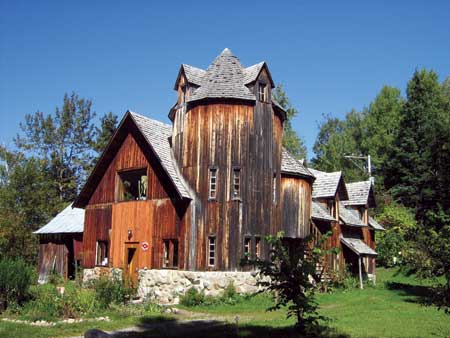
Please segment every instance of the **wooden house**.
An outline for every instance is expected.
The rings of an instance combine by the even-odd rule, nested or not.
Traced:
[[[309,234],[313,175],[298,161],[282,148],[283,123],[287,114],[272,97],[273,82],[268,66],[264,62],[245,68],[229,50],[225,49],[206,70],[186,65],[181,65],[174,87],[178,94],[176,102],[168,114],[173,125],[168,125],[132,112],[127,112],[75,202],[76,207],[85,209],[83,245],[83,267],[107,266],[121,268],[133,278],[137,278],[136,271],[140,269],[176,269],[206,271],[241,271],[240,260],[245,255],[268,257],[269,248],[263,237],[283,230],[287,240],[293,243]]]
[[[83,211],[82,255],[75,252],[66,257],[80,257],[83,268],[119,268],[136,281],[139,270],[160,269],[231,272],[249,269],[240,265],[241,258],[247,255],[268,259],[269,247],[263,238],[283,230],[285,243],[293,250],[300,241],[312,233],[316,236],[333,231],[327,243],[329,247],[344,247],[340,255],[327,257],[327,264],[335,269],[343,269],[345,263],[361,262],[360,257],[374,257],[373,230],[368,229],[368,222],[373,221],[365,211],[363,219],[353,215],[363,207],[368,208],[373,205],[373,192],[370,187],[365,204],[359,204],[364,198],[356,200],[354,192],[359,191],[352,185],[346,185],[341,172],[327,173],[308,169],[282,147],[283,125],[287,112],[271,97],[274,84],[267,64],[263,62],[244,68],[237,57],[226,48],[206,70],[183,64],[180,68],[174,86],[178,98],[169,112],[170,125],[130,111],[126,113],[73,205]],[[54,252],[49,249],[60,240],[41,242],[40,269],[46,270]],[[370,259],[363,262],[369,274],[374,263]]]
[[[56,273],[66,278],[74,278],[77,266],[80,267],[82,262],[83,243],[84,209],[72,208],[72,204],[70,204],[48,223],[38,230],[34,232],[39,237],[38,278],[39,283],[45,282],[51,273]]]
[[[331,230],[331,235],[325,244],[326,248],[340,248],[339,254],[329,256],[324,263],[326,267],[335,270],[342,271],[347,268],[354,274],[359,275],[362,287],[363,275],[375,281],[375,259],[377,255],[375,248],[375,230],[384,230],[369,214],[369,208],[375,207],[375,201],[373,187],[370,181],[357,182],[345,184],[341,172],[328,173],[316,170],[310,169],[316,178],[313,187],[313,201],[311,230],[318,240],[324,234]]]

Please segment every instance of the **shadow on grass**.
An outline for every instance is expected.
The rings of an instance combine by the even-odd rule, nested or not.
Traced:
[[[193,337],[216,338],[228,338],[237,337],[258,338],[281,337],[285,338],[306,337],[296,332],[293,327],[283,327],[279,328],[270,326],[261,326],[245,324],[240,324],[238,328],[234,323],[229,323],[216,320],[193,320],[185,321],[161,316],[159,317],[143,317],[138,327],[131,330],[123,331],[119,331],[111,336],[115,338],[133,338],[156,337],[179,337],[188,338]],[[348,338],[349,336],[341,334],[327,327],[319,327],[313,337],[334,338]]]
[[[415,285],[406,283],[394,282],[390,281],[385,283],[385,285],[388,290],[394,291],[405,297],[405,302],[417,303],[428,306],[432,305],[436,305],[436,296],[438,292],[439,288],[432,286],[427,286]]]

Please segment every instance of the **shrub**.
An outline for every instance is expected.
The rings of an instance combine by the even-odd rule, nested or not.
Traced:
[[[29,289],[35,276],[33,269],[29,266],[21,259],[9,259],[8,258],[0,260],[0,302],[6,302],[6,304],[15,302],[19,304],[23,302],[29,295]]]
[[[205,298],[206,298],[203,292],[199,292],[196,288],[192,287],[191,288],[187,290],[185,294],[180,298],[180,303],[185,306],[190,307],[201,305],[205,303]]]
[[[66,318],[75,318],[93,314],[98,310],[98,306],[95,301],[94,291],[89,289],[83,289],[72,282],[64,284],[64,292],[60,293],[55,285],[48,283],[31,288],[31,295],[32,299],[19,309],[18,313],[30,320],[51,320],[63,317]]]
[[[131,283],[127,283],[123,278],[117,275],[113,275],[112,277],[103,276],[93,282],[93,287],[95,294],[95,299],[98,303],[101,308],[105,309],[109,307],[113,304],[124,304],[132,298],[135,293],[135,289],[131,287]]]
[[[330,271],[329,275],[330,279],[326,284],[327,286],[327,292],[331,292],[335,289],[346,290],[354,289],[355,288],[359,288],[360,284],[359,279],[356,277],[346,268],[344,271],[337,270]]]

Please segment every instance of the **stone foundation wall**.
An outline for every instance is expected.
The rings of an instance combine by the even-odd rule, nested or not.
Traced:
[[[179,301],[179,296],[184,294],[187,290],[193,287],[206,295],[217,296],[221,294],[229,284],[233,283],[236,290],[240,294],[256,292],[262,288],[257,283],[262,279],[257,272],[202,272],[171,270],[139,270],[139,280],[138,295],[142,298],[146,297],[162,304],[177,304]]]
[[[257,284],[261,281],[261,277],[256,271],[248,272],[189,271],[177,270],[167,270],[143,269],[139,271],[138,294],[139,298],[147,298],[161,304],[179,304],[179,297],[192,287],[205,294],[205,295],[218,296],[222,294],[228,285],[233,284],[237,292],[241,294],[258,292],[262,287]],[[85,285],[91,281],[103,276],[113,277],[114,276],[121,278],[122,274],[122,270],[117,268],[99,267],[83,270],[83,282]]]
[[[83,284],[86,284],[94,280],[104,276],[113,277],[113,276],[121,279],[122,275],[122,269],[117,268],[101,267],[97,267],[93,268],[87,268],[83,269]]]

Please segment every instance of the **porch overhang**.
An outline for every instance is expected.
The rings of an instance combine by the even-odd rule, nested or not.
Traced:
[[[343,237],[343,235],[340,239],[341,243],[343,244],[359,256],[378,256],[377,252],[364,243],[361,239],[355,238]]]

